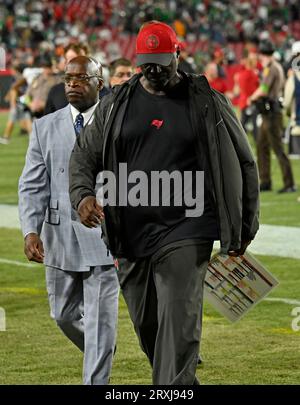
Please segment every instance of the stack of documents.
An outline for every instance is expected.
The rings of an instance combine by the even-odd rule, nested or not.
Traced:
[[[206,300],[213,305],[215,309],[229,320],[233,322],[237,321],[243,316],[269,293],[274,287],[278,285],[278,282],[267,269],[263,267],[251,254],[247,253],[241,256],[235,257],[218,253],[214,255],[209,263],[205,280],[204,295]]]

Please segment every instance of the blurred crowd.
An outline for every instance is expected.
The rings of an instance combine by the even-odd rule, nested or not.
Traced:
[[[212,87],[228,96],[237,110],[245,128],[251,131],[255,140],[257,136],[257,113],[249,101],[251,96],[259,86],[264,67],[260,62],[259,47],[261,43],[269,41],[274,48],[273,58],[282,65],[286,79],[290,76],[291,62],[300,52],[298,39],[300,39],[300,2],[296,0],[252,0],[248,1],[186,0],[140,0],[136,1],[114,0],[71,0],[63,1],[41,0],[2,0],[0,7],[0,45],[7,50],[7,65],[14,77],[14,82],[6,98],[11,108],[10,118],[4,134],[5,140],[10,137],[15,122],[21,118],[22,131],[29,134],[32,119],[64,106],[66,102],[63,85],[63,74],[65,63],[70,57],[78,54],[91,55],[101,62],[104,68],[104,80],[106,89],[118,83],[118,74],[127,79],[134,73],[135,51],[135,36],[140,26],[146,21],[156,19],[172,25],[181,41],[180,46],[181,51],[179,69],[191,73],[204,73]],[[51,88],[57,84],[60,92],[52,95]],[[117,74],[114,69],[115,62],[120,60],[124,63],[120,67],[117,62]]]
[[[257,0],[239,1],[227,0],[223,1],[213,0],[109,0],[18,0],[3,0],[0,4],[0,44],[7,49],[9,63],[16,58],[23,62],[41,52],[51,53],[57,57],[62,55],[64,47],[71,41],[87,42],[94,53],[99,54],[103,62],[109,62],[121,56],[125,56],[130,59],[134,56],[134,36],[143,22],[153,19],[163,21],[173,26],[177,34],[187,45],[187,49],[194,55],[197,68],[201,70],[203,66],[201,51],[213,50],[217,47],[233,49],[230,45],[250,42],[255,43],[264,39],[272,39],[282,58],[287,60],[291,39],[300,37],[300,5],[298,0]],[[230,56],[241,58],[241,50],[239,55]]]

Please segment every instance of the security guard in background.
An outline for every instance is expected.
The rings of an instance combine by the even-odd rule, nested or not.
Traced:
[[[284,84],[284,73],[280,64],[273,58],[274,48],[273,44],[268,41],[264,41],[259,45],[260,58],[263,68],[262,76],[259,88],[252,94],[249,100],[250,103],[255,103],[256,107],[262,118],[262,123],[259,129],[257,145],[258,165],[261,184],[260,185],[260,191],[268,191],[272,189],[271,174],[270,168],[271,166],[270,153],[272,148],[276,155],[281,169],[284,184],[283,188],[278,191],[279,193],[296,192],[290,161],[284,151],[281,138],[283,129],[281,106],[279,99],[282,95]]]

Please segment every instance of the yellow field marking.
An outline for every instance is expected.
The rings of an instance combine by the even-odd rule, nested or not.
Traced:
[[[271,329],[267,329],[266,331],[278,334],[287,334],[292,335],[290,334],[295,334],[295,330],[294,332],[291,328],[273,328]]]

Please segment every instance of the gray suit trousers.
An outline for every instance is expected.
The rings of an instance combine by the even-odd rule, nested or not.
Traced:
[[[84,354],[83,383],[87,385],[103,385],[108,384],[112,365],[113,356],[116,340],[116,333],[118,310],[118,300],[119,286],[115,268],[109,265],[91,267],[88,272],[70,272],[46,266],[46,278],[51,317],[55,320],[62,331]]]
[[[196,371],[200,342],[202,323],[203,286],[209,258],[212,250],[213,242],[202,240],[182,240],[160,248],[153,256],[131,262],[126,259],[120,259],[118,275],[122,291],[141,347],[147,356],[153,368],[153,385],[189,385],[198,384],[196,377]]]

